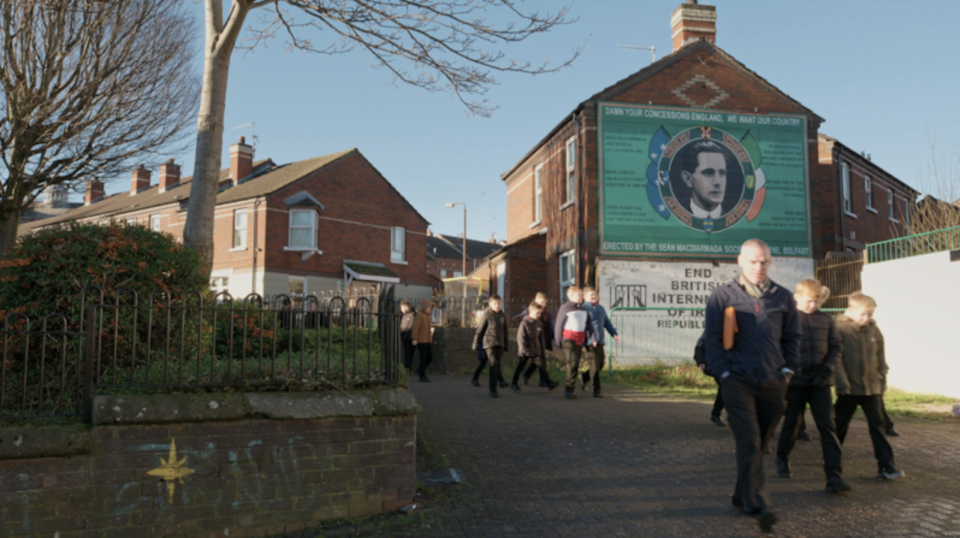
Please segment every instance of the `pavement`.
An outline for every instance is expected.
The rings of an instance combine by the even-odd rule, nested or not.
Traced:
[[[456,467],[466,478],[466,484],[431,488],[427,502],[401,527],[388,533],[422,537],[492,537],[761,536],[757,521],[734,510],[729,501],[735,482],[734,440],[730,431],[709,422],[709,402],[668,397],[615,386],[605,386],[603,400],[579,391],[579,400],[565,400],[561,387],[552,392],[530,385],[518,394],[501,388],[501,398],[491,400],[485,387],[472,388],[466,375],[435,375],[428,384],[412,381],[410,387],[424,406],[417,425],[429,467]],[[856,418],[844,447],[844,477],[855,489],[845,495],[826,494],[819,442],[799,443],[791,457],[794,477],[786,480],[775,476],[772,454],[765,458],[769,498],[779,520],[774,535],[797,537],[923,537],[960,536],[960,421],[943,423],[894,417],[901,437],[891,438],[898,466],[906,472],[905,479],[889,482],[879,481],[865,421]]]

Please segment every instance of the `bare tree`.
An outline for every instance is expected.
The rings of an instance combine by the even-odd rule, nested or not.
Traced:
[[[0,151],[2,191],[0,202],[0,254],[12,246],[16,239],[20,211],[33,202],[44,188],[59,185],[76,188],[83,179],[116,176],[145,156],[162,151],[181,139],[195,112],[199,88],[199,78],[190,74],[194,29],[188,12],[178,2],[159,0],[0,0]]]
[[[935,134],[929,137],[930,152],[931,156],[930,165],[925,172],[921,187],[927,194],[915,206],[908,233],[917,234],[960,226],[960,147],[955,145],[945,150],[938,148]]]
[[[495,72],[539,74],[555,71],[568,65],[581,53],[582,46],[574,49],[569,58],[554,66],[516,61],[495,48],[499,45],[518,42],[574,21],[568,18],[568,7],[562,7],[555,13],[525,12],[517,6],[523,0],[230,0],[230,7],[224,17],[224,0],[205,0],[205,57],[202,98],[199,112],[194,174],[184,232],[184,244],[200,252],[208,270],[212,267],[213,239],[213,220],[221,160],[224,114],[230,59],[248,15],[258,7],[263,15],[240,48],[252,48],[264,40],[283,33],[289,48],[324,54],[337,54],[359,49],[371,54],[377,66],[389,72],[393,83],[407,84],[434,92],[451,92],[466,106],[468,113],[486,116],[494,109],[484,100],[474,100],[496,82]],[[331,37],[324,45],[315,45],[307,35],[310,31]],[[483,17],[491,13],[508,20],[495,22]]]

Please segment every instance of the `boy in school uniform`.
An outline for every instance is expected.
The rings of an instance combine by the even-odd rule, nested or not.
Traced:
[[[527,315],[522,319],[517,332],[518,356],[518,364],[514,374],[511,389],[515,391],[521,391],[517,381],[528,361],[540,371],[540,378],[544,381],[549,390],[555,389],[560,383],[551,380],[546,369],[546,332],[541,322],[542,305],[535,301],[530,303],[526,311]]]
[[[547,309],[547,298],[546,294],[542,292],[538,292],[535,297],[534,302],[540,306],[540,312],[539,319],[544,330],[546,345],[546,351],[552,351],[554,339],[554,323]],[[522,374],[524,385],[528,385],[530,377],[538,370],[538,365],[532,362]],[[529,307],[513,319],[521,323],[528,314]],[[540,387],[548,387],[549,376],[545,377],[541,376],[539,384]],[[513,383],[516,384],[519,382],[515,372]]]
[[[592,379],[592,387],[593,397],[602,398],[600,375],[605,365],[605,332],[608,332],[615,341],[620,342],[620,337],[603,306],[599,304],[599,295],[596,289],[588,286],[584,290],[585,300],[583,306],[590,316],[593,328],[594,336],[588,349],[589,372],[582,374],[583,390],[587,391],[587,385]]]
[[[837,320],[836,325],[842,341],[843,351],[835,372],[837,399],[835,404],[837,436],[840,443],[844,442],[853,415],[859,405],[866,416],[878,466],[878,478],[889,480],[903,478],[904,471],[896,469],[893,451],[885,436],[882,401],[888,367],[885,358],[883,335],[872,318],[877,305],[874,299],[860,292],[849,295],[847,311]]]
[[[584,296],[581,288],[573,286],[567,289],[567,295],[568,301],[559,309],[555,325],[555,344],[563,350],[566,366],[565,397],[569,399],[578,399],[575,391],[583,347],[595,337],[593,324],[588,312],[583,306]]]
[[[489,387],[491,398],[498,398],[497,388],[501,375],[500,371],[502,356],[508,350],[507,337],[508,332],[506,316],[502,311],[502,301],[498,295],[492,295],[489,300],[488,307],[484,314],[475,334],[472,349],[476,350],[482,348],[488,357],[488,365],[490,369]]]
[[[851,490],[851,486],[842,479],[842,453],[835,426],[831,391],[837,362],[843,349],[841,339],[833,321],[829,315],[819,310],[819,306],[829,294],[829,289],[824,287],[816,279],[806,279],[797,284],[794,298],[803,335],[800,348],[800,370],[790,381],[786,395],[787,404],[775,459],[776,470],[780,477],[788,478],[792,476],[789,460],[790,453],[794,447],[798,436],[802,417],[808,402],[819,433],[827,482],[826,491],[837,493]]]

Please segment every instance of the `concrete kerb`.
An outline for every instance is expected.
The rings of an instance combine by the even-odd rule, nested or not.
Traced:
[[[254,418],[267,418],[278,420],[312,419],[344,417],[398,416],[420,413],[421,406],[417,398],[405,388],[365,389],[336,392],[276,392],[227,394],[133,395],[103,395],[94,397],[93,426],[142,425],[175,423],[236,421]],[[50,426],[44,427],[4,428],[0,431],[0,460],[67,456],[90,453],[92,436],[87,428],[72,426]]]

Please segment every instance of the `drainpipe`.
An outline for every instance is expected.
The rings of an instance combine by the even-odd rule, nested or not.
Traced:
[[[843,166],[842,158],[843,154],[843,146],[841,145],[838,151],[838,173],[839,183],[838,181],[839,203],[840,247],[841,254],[846,251],[844,247],[845,240],[844,217],[845,219],[843,189],[843,178],[842,174]]]
[[[573,120],[577,126],[577,154],[575,164],[575,179],[577,182],[577,196],[576,200],[577,222],[576,247],[576,285],[582,287],[587,284],[583,280],[583,265],[581,262],[583,251],[582,245],[583,241],[583,212],[582,200],[584,192],[582,181],[581,167],[583,152],[582,129],[582,125],[575,110],[572,115]],[[563,296],[560,301],[564,301]]]
[[[254,232],[253,247],[252,277],[252,282],[251,293],[256,293],[257,281],[256,268],[257,270],[258,248],[258,209],[262,202],[262,198],[256,198],[254,203],[253,228]]]

